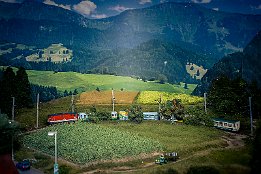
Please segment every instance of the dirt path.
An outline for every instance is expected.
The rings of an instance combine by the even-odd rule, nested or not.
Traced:
[[[233,133],[226,133],[228,134],[221,137],[228,145],[226,148],[230,149],[235,148],[239,148],[244,146],[245,144],[243,139],[247,138],[247,136],[245,135]]]

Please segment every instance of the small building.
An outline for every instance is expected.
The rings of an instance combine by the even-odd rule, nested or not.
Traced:
[[[128,120],[128,112],[124,111],[119,111],[119,120]]]
[[[159,116],[158,112],[143,112],[144,121],[145,120],[159,120]]]
[[[213,118],[214,123],[214,127],[221,129],[232,131],[237,132],[235,131],[239,131],[240,127],[240,121],[236,120],[227,120],[219,118],[215,118],[214,120]]]

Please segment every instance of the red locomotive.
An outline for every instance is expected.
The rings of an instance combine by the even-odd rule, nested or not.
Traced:
[[[78,119],[78,114],[76,113],[58,113],[56,114],[52,114],[48,115],[48,120],[46,121],[50,124],[61,123],[68,122],[68,123],[77,121]]]

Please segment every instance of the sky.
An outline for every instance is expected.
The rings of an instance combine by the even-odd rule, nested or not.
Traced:
[[[255,14],[261,14],[261,0],[35,0],[49,5],[55,6],[76,12],[84,16],[89,18],[96,19],[104,18],[116,15],[126,10],[139,8],[143,8],[162,3],[169,2],[183,2],[196,3],[211,9],[216,10],[230,12],[234,13]],[[12,3],[20,3],[25,0],[0,0],[1,1]]]

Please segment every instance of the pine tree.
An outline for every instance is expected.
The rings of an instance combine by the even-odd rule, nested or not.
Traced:
[[[11,119],[12,101],[12,97],[15,97],[16,89],[15,73],[14,73],[12,68],[10,67],[6,67],[8,68],[4,71],[2,80],[0,83],[0,104],[1,112],[7,114]]]
[[[31,107],[32,106],[31,89],[27,74],[25,68],[21,67],[20,67],[17,72],[16,75],[16,84],[17,88],[16,99],[16,106],[19,108],[27,107]]]

